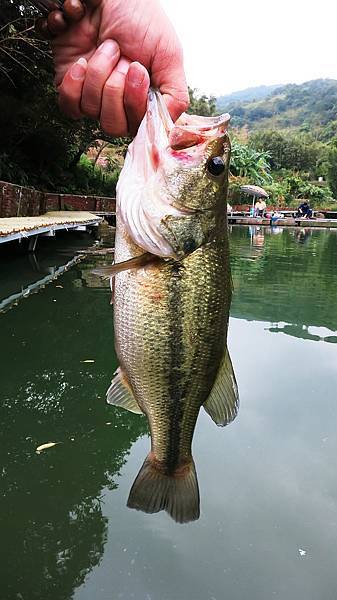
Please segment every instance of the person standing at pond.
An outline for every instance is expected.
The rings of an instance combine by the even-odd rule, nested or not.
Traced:
[[[149,84],[161,91],[173,120],[177,119],[188,106],[189,98],[184,70],[182,49],[174,28],[157,0],[87,0],[85,15],[77,21],[73,19],[73,13],[67,6],[81,5],[78,0],[63,4],[63,11],[52,11],[58,18],[48,17],[49,33],[55,36],[52,43],[56,76],[55,81],[58,90],[60,109],[69,116],[76,119],[85,116],[100,120],[102,129],[110,135],[116,137],[136,134],[139,125],[145,113]]]

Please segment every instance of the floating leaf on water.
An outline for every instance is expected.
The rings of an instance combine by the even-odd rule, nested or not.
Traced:
[[[306,554],[306,550],[304,550],[300,548],[298,549],[300,556],[305,556]]]
[[[82,363],[92,363],[96,362],[92,359],[88,359],[80,361]]]
[[[57,285],[54,287],[58,288],[62,288],[63,290],[63,286],[61,285]]]
[[[43,444],[37,447],[36,449],[36,453],[39,454],[43,451],[54,446],[58,444],[57,442],[50,442]]]
[[[106,425],[111,425],[113,423],[109,422],[106,422]]]

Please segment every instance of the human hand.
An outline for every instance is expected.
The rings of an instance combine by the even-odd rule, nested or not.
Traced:
[[[183,67],[182,50],[174,29],[157,0],[88,0],[85,16],[79,21],[71,24],[66,31],[56,36],[52,42],[60,106],[65,113],[74,118],[85,116],[99,119],[103,130],[113,136],[121,136],[135,133],[145,112],[149,85],[158,88],[164,97],[174,121],[188,107],[188,94]]]

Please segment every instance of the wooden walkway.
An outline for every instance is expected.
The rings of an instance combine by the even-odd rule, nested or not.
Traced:
[[[89,226],[96,226],[103,218],[89,212],[73,211],[52,211],[39,216],[29,217],[18,217],[0,218],[0,243],[8,242],[14,240],[35,236],[36,240],[38,235],[50,236],[54,236],[56,231],[63,230],[84,231]]]
[[[256,217],[228,214],[228,224],[246,225],[250,225],[290,227],[304,227],[337,228],[337,219],[318,218],[312,219],[287,217],[283,217],[273,219],[262,217]]]

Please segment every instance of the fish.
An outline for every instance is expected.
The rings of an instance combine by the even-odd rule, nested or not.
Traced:
[[[238,388],[227,346],[227,332],[232,290],[230,270],[227,218],[227,192],[230,151],[228,132],[229,114],[207,117],[184,114],[174,124],[159,91],[150,89],[147,110],[135,138],[129,147],[117,187],[116,214],[115,264],[95,271],[99,275],[114,279],[113,291],[115,344],[119,365],[107,394],[108,403],[147,416],[151,437],[151,448],[132,486],[127,503],[128,507],[154,514],[164,509],[178,524],[198,520],[200,513],[200,498],[196,470],[192,454],[192,441],[198,415],[202,406],[218,426],[225,426],[235,418],[239,406]]]

